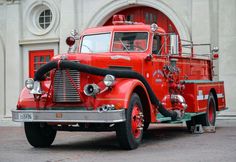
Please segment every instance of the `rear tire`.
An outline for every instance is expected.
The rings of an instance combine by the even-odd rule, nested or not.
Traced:
[[[212,93],[210,92],[208,100],[208,104],[206,112],[206,114],[200,115],[193,118],[192,119],[191,121],[187,121],[186,123],[188,130],[191,130],[191,127],[196,125],[197,124],[201,124],[203,126],[215,126],[216,114],[216,102],[214,97]]]
[[[186,125],[189,132],[190,131],[191,133],[192,129],[192,126],[195,126],[195,121],[193,116],[192,119],[190,121],[186,121]]]
[[[57,131],[52,128],[52,126],[51,126],[46,123],[39,123],[25,122],[24,124],[25,132],[28,142],[34,147],[49,147],[53,142],[56,136]]]
[[[199,116],[198,121],[197,119],[198,124],[202,124],[204,126],[215,126],[216,116],[216,102],[214,97],[212,93],[210,93],[209,96],[208,101],[208,105],[207,109],[206,114],[205,114],[201,116]]]
[[[118,123],[116,126],[116,133],[120,146],[124,149],[130,150],[135,149],[140,145],[142,139],[143,133],[143,111],[141,102],[139,96],[135,93],[133,93],[131,97],[131,98],[128,109],[126,111],[126,121],[121,123]]]

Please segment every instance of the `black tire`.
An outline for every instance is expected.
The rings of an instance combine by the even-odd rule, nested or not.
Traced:
[[[197,124],[201,124],[203,126],[215,126],[216,114],[216,102],[214,97],[212,93],[210,93],[208,99],[208,104],[206,112],[206,114],[200,115],[193,118],[192,119],[191,121],[187,121],[186,123],[188,130],[191,130],[191,126],[195,126]]]
[[[192,119],[190,121],[186,121],[186,124],[188,131],[192,132],[192,126],[195,126],[195,118],[193,116]]]
[[[56,136],[57,131],[56,130],[51,127],[53,126],[51,126],[46,123],[39,123],[25,122],[24,124],[25,132],[28,142],[34,147],[49,147],[53,142]]]
[[[149,129],[150,122],[144,122],[144,125],[143,130],[146,131],[147,131],[148,127]]]
[[[116,124],[116,133],[120,146],[124,149],[130,150],[135,149],[140,145],[142,139],[143,133],[143,129],[139,129],[135,129],[135,127],[132,127],[132,122],[136,121],[137,122],[142,123],[143,126],[143,117],[139,118],[136,116],[131,115],[136,113],[134,112],[138,109],[142,114],[143,112],[142,105],[139,96],[135,93],[133,93],[131,97],[131,98],[128,109],[126,111],[126,121],[121,123]],[[135,131],[137,130],[137,132]],[[139,120],[141,121],[138,121]]]
[[[200,118],[197,118],[197,122],[198,124],[202,124],[204,126],[215,126],[216,116],[216,102],[214,97],[212,93],[210,93],[209,96],[208,101],[208,105],[207,109],[206,114],[205,114],[201,116],[198,117]]]

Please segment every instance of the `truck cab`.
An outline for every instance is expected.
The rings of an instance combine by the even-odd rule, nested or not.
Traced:
[[[86,30],[79,36],[74,33],[66,41],[69,46],[68,53],[55,56],[51,61],[40,68],[36,73],[34,78],[27,79],[18,100],[17,109],[12,111],[13,121],[20,122],[24,122],[26,136],[30,144],[35,147],[47,147],[51,145],[56,136],[56,132],[61,130],[76,131],[116,131],[118,140],[122,148],[127,149],[134,149],[138,147],[142,140],[143,133],[148,127],[150,123],[158,123],[162,122],[173,123],[186,122],[189,129],[196,124],[201,124],[207,126],[215,126],[216,111],[226,110],[224,90],[224,83],[220,81],[213,81],[213,62],[214,56],[219,51],[210,49],[209,54],[198,56],[194,51],[194,45],[191,41],[183,44],[182,40],[178,37],[178,33],[167,33],[160,27],[155,24],[149,25],[127,21],[120,15],[114,15],[113,26],[91,28]],[[191,49],[187,54],[185,48]]]

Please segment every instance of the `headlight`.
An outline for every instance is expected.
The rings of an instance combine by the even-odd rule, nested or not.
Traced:
[[[107,74],[109,75],[106,75],[103,81],[106,86],[109,87],[113,85],[115,81],[115,77],[113,75]]]
[[[27,89],[32,90],[34,87],[34,80],[31,78],[27,79],[25,82],[25,86]]]

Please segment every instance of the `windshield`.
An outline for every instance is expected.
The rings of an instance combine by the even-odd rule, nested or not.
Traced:
[[[141,52],[146,50],[147,49],[148,33],[146,32],[116,32],[114,38],[112,49],[113,52]]]
[[[105,52],[109,52],[111,34],[109,33],[105,33],[101,34],[97,34],[89,35],[85,35],[82,40],[81,47],[81,53],[94,53]]]

